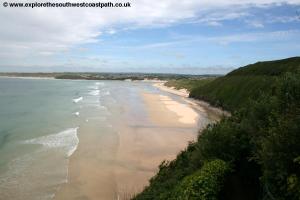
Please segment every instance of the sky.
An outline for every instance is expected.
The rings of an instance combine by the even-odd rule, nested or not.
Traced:
[[[200,74],[224,74],[236,68],[259,61],[280,59],[289,57],[300,56],[300,0],[139,0],[120,0],[116,2],[130,2],[132,7],[120,8],[12,8],[2,6],[4,2],[37,2],[24,0],[0,0],[0,72],[42,72],[65,71],[104,72],[134,72]],[[47,0],[53,2],[66,2],[61,0]],[[81,0],[68,0],[72,2],[84,2]],[[94,0],[84,0],[86,2],[99,2]]]

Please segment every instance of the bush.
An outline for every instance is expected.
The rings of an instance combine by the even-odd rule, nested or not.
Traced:
[[[175,160],[161,165],[159,173],[151,180],[150,184],[136,199],[142,200],[146,199],[167,200],[220,199],[237,200],[241,199],[250,200],[262,199],[291,200],[300,200],[300,95],[300,72],[288,73],[283,74],[287,68],[280,67],[275,69],[269,66],[255,73],[259,76],[268,69],[273,69],[270,73],[273,85],[260,93],[259,97],[255,98],[251,92],[246,91],[246,96],[241,99],[240,107],[233,112],[231,117],[225,118],[215,125],[210,125],[200,133],[197,142],[189,145],[187,149],[179,154]],[[252,69],[244,69],[238,73],[232,76],[239,77],[222,83],[222,79],[215,79],[214,84],[221,80],[222,84],[217,89],[211,88],[211,94],[220,89],[234,87],[235,92],[221,96],[228,100],[217,99],[221,102],[231,101],[236,91],[240,92],[249,86],[250,82],[234,85],[235,81],[239,80],[241,75],[253,73]],[[254,79],[259,83],[251,82],[252,89],[266,84]],[[299,68],[300,64],[290,67],[294,69]],[[299,58],[291,61],[299,63]],[[279,62],[280,66],[288,61]],[[225,179],[227,185],[223,187]],[[274,75],[280,74],[279,78]]]
[[[300,87],[300,74],[287,74],[282,78],[280,79],[276,97],[274,101],[276,106],[270,111],[271,114],[266,119],[269,121],[268,126],[262,126],[260,129],[260,133],[263,137],[256,139],[254,143],[258,148],[255,154],[257,161],[262,167],[263,172],[262,181],[266,196],[272,196],[277,198],[275,199],[300,199],[300,165],[299,161],[300,153]]]
[[[185,178],[177,187],[173,195],[172,199],[177,200],[214,200],[218,199],[219,192],[221,191],[226,176],[230,169],[229,165],[224,161],[218,159],[205,163],[201,169],[197,171],[193,174]]]

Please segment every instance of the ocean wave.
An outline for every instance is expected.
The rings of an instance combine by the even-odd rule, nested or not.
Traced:
[[[103,121],[101,122],[106,121],[107,121],[107,117],[101,116],[103,117],[89,117],[87,120],[86,118],[87,122],[90,121],[94,120],[99,121]]]
[[[2,190],[0,199],[8,199],[21,200],[25,199],[38,200],[52,200],[58,188],[58,185],[67,182],[68,166],[68,159],[65,159],[65,155],[69,157],[74,153],[79,141],[77,137],[77,128],[70,128],[56,134],[34,138],[20,142],[22,144],[29,145],[27,144],[33,145],[37,144],[43,147],[36,150],[16,158],[10,161],[7,166],[7,170],[3,173],[0,173],[0,187]],[[49,149],[59,148],[64,149],[63,154],[59,154],[55,151],[50,153]],[[48,156],[50,155],[56,155],[54,156]]]
[[[77,117],[81,114],[79,112],[76,112],[72,114],[76,115]]]
[[[83,97],[82,96],[78,98],[74,98],[73,101],[75,103],[77,103],[83,100]]]
[[[58,133],[31,139],[23,141],[22,143],[25,144],[37,144],[41,145],[46,148],[60,148],[65,150],[68,157],[70,156],[76,151],[79,141],[77,134],[78,127],[74,128],[70,128],[61,132]]]
[[[100,94],[100,90],[93,90],[89,92],[89,95],[96,96],[98,96]]]
[[[104,86],[104,83],[102,82],[96,82],[95,85],[102,86]]]
[[[94,90],[98,90],[99,88],[99,86],[95,85],[91,86],[90,86],[87,88]]]

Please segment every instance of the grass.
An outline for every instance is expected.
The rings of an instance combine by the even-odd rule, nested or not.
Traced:
[[[196,88],[199,87],[203,86],[211,82],[217,78],[214,77],[206,77],[208,78],[194,79],[185,79],[171,80],[164,84],[169,87],[173,87],[177,89],[188,89],[186,90],[191,91]]]

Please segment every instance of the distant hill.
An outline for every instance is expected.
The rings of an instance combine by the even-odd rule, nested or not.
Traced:
[[[180,80],[185,79],[183,80],[189,79],[193,80],[194,79],[200,79],[210,77],[215,77],[218,75],[198,75],[180,74],[176,74],[154,73],[134,73],[136,72],[128,73],[116,72],[112,73],[106,72],[55,72],[51,73],[31,72],[33,73],[27,72],[0,72],[0,76],[17,77],[35,77],[62,79],[86,80],[129,80],[127,79],[134,80]]]
[[[250,99],[255,99],[263,94],[267,94],[271,93],[274,87],[274,83],[277,77],[287,72],[295,73],[296,71],[300,71],[300,57],[295,57],[286,59],[273,61],[260,62],[242,67],[231,72],[226,75],[226,76],[218,78],[208,84],[202,85],[193,88],[190,93],[190,97],[207,101],[216,106],[219,106],[231,111],[235,110],[243,105]]]
[[[278,76],[283,74],[287,72],[295,72],[300,69],[300,57],[294,57],[290,58],[279,60],[272,61],[258,62],[257,63],[248,65],[235,70],[227,74],[229,75],[226,76],[236,76],[243,75],[241,76],[250,75],[252,76],[257,75],[261,75]]]

